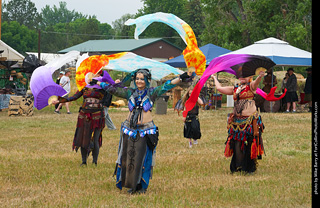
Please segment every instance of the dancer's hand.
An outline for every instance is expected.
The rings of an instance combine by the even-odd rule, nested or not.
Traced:
[[[264,76],[265,72],[266,71],[260,71],[259,76],[262,77]]]
[[[98,80],[94,79],[89,83],[91,86],[92,86],[98,83]]]
[[[189,80],[190,76],[188,72],[185,72],[178,77],[180,78],[182,82],[185,82],[188,78]]]

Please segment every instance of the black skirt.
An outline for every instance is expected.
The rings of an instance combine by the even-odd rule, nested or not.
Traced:
[[[231,144],[234,152],[232,158],[230,165],[230,169],[232,173],[240,171],[243,171],[249,173],[255,172],[257,167],[257,159],[251,159],[250,154],[251,156],[251,146],[253,138],[254,137],[249,137],[247,141],[248,142],[247,145],[244,145],[244,150],[241,150],[242,142],[240,141],[232,141],[233,144]]]
[[[292,92],[287,92],[284,98],[285,102],[288,103],[293,102],[297,102],[298,100],[298,96],[296,92],[294,91]]]
[[[198,117],[199,116],[195,116],[191,115],[193,116],[187,116],[186,119],[184,127],[184,137],[187,138],[191,138],[195,140],[196,140],[201,138],[200,123]]]

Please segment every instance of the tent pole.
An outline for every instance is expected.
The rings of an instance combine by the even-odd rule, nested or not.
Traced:
[[[40,62],[41,58],[40,55],[41,53],[41,31],[42,30],[38,29],[38,58]]]

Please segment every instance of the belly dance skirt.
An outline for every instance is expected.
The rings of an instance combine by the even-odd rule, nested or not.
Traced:
[[[88,150],[88,153],[90,150],[90,143],[93,139],[93,133],[97,128],[102,130],[105,126],[105,120],[104,111],[99,111],[93,112],[80,110],[79,113],[78,117],[77,126],[73,142],[73,150],[77,151],[79,147],[80,147],[84,148]],[[99,145],[101,148],[102,142],[102,131],[101,131],[99,139]]]
[[[225,153],[224,153],[227,158],[233,156],[231,161],[230,168],[231,172],[239,171],[252,172],[256,171],[256,164],[257,159],[261,159],[264,152],[263,142],[262,138],[262,134],[264,127],[261,117],[258,113],[255,113],[250,116],[239,116],[231,117],[228,122],[228,137],[226,142]]]
[[[184,127],[184,137],[186,138],[190,138],[196,140],[201,138],[200,124],[199,120],[198,115],[188,115],[186,118],[185,124]]]
[[[147,145],[148,135],[157,135],[158,133],[157,128],[152,121],[141,125],[138,124],[136,129],[129,129],[129,121],[126,120],[122,123],[120,135],[120,139],[118,153],[117,165],[115,173],[116,175],[116,186],[120,189],[124,187],[133,189],[134,191],[137,189],[138,185],[145,189],[148,187],[150,178],[152,177],[152,169],[155,163],[155,147],[153,150]]]

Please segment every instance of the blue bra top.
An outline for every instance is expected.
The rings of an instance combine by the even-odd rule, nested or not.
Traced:
[[[147,89],[145,89],[141,91],[137,89],[136,89],[129,98],[128,101],[128,107],[130,111],[131,112],[132,112],[134,108],[141,108],[146,112],[150,110],[151,111],[153,106],[153,102],[151,100],[149,96],[149,90]]]

